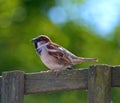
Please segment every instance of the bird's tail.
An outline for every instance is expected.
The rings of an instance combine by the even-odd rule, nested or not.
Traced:
[[[98,62],[98,59],[94,58],[84,58],[78,57],[80,58],[74,59],[74,63],[76,64],[84,62]]]

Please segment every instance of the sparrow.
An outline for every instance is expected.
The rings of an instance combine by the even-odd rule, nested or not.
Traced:
[[[43,63],[44,64],[52,71],[60,71],[68,68],[72,68],[73,65],[79,64],[83,62],[97,62],[97,59],[95,58],[87,58],[79,57],[75,55],[66,49],[61,46],[57,44],[53,43],[49,37],[45,35],[41,35],[37,37],[32,39],[32,41],[34,44],[37,54],[40,56],[41,60]]]

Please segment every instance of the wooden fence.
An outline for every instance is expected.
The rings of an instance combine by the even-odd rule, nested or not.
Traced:
[[[0,78],[0,86],[1,90],[0,92],[2,103],[23,103],[24,101],[24,95],[30,94],[43,93],[53,92],[64,91],[77,90],[84,89],[88,89],[88,102],[91,103],[110,103],[111,101],[111,87],[120,87],[120,66],[116,66],[100,65],[94,65],[92,66],[91,66],[87,69],[81,69],[77,70],[77,69],[72,70],[68,70],[62,71],[60,75],[58,76],[57,77],[55,73],[44,72],[34,73],[24,73],[23,71],[19,71],[3,72],[1,77]]]

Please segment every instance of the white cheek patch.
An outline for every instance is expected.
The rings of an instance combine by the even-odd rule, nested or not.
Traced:
[[[49,44],[50,43],[46,43],[42,41],[37,43],[37,48],[42,48]]]
[[[40,42],[38,42],[37,45],[39,47],[43,44],[42,41]]]

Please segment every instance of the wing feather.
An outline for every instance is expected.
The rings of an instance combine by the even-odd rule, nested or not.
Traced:
[[[48,53],[53,56],[59,60],[59,64],[60,63],[67,65],[70,65],[71,63],[71,61],[69,57],[67,56],[69,55],[65,49],[55,44],[51,44],[47,46],[48,50]]]

